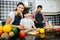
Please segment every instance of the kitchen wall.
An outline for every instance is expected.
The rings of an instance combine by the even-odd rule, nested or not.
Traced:
[[[56,12],[56,2],[55,1],[45,0],[36,0],[38,1],[35,0],[35,9],[38,5],[42,5],[43,7],[42,11],[45,12]]]
[[[16,6],[18,3],[19,2],[23,2],[27,8],[27,5],[28,7],[32,6],[34,8],[32,4],[31,5],[31,0],[29,3],[28,1],[30,0],[0,0],[0,20],[6,20],[7,16],[9,12],[16,8]],[[33,3],[34,5],[34,0]],[[28,4],[29,4],[30,5],[28,5]],[[31,11],[30,12],[31,14]]]
[[[60,25],[59,18],[60,20],[60,17],[57,15],[60,14],[60,12],[58,12],[60,9],[60,4],[59,6],[60,2],[59,0],[36,0],[38,1],[35,0],[35,5],[36,3],[35,7],[36,9],[37,5],[42,5],[43,7],[42,11],[45,16],[46,21],[47,20],[50,19],[51,20],[53,25]]]
[[[50,13],[53,12],[53,14],[56,12],[60,11],[60,0],[36,0],[38,1],[35,0],[35,6],[33,10],[33,11],[37,9],[35,8],[39,5],[42,5],[43,7],[42,12],[46,12],[49,13],[50,11]],[[46,15],[47,15],[47,14],[46,13]],[[51,14],[49,14],[49,15],[50,15]]]
[[[0,20],[6,20],[7,16],[9,12],[16,8],[16,6],[19,1],[2,1],[4,0],[0,1],[0,11],[1,9],[0,13],[0,17],[1,15]]]
[[[33,1],[32,0],[28,0],[28,1],[27,0],[26,1],[25,0],[0,0],[0,20],[6,20],[7,16],[9,12],[16,8],[17,3],[21,1],[24,2],[25,5],[29,6],[29,7],[31,7],[31,9],[30,12],[32,12],[36,10],[37,5],[39,5],[39,4],[43,6],[43,10],[42,11],[45,16],[45,18],[46,20],[51,19],[53,25],[59,25],[60,24],[59,22],[60,17],[59,16],[57,16],[57,14],[60,14],[60,12],[57,12],[60,11],[60,5],[59,5],[60,4],[60,1],[57,1],[57,0],[33,0]],[[28,2],[28,1],[30,1]],[[27,4],[28,3],[28,4]]]
[[[57,10],[58,11],[60,11],[60,0],[58,1],[54,1],[56,2]]]

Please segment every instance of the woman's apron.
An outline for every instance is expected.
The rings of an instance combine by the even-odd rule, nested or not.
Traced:
[[[21,16],[17,15],[16,15],[13,23],[11,24],[14,25],[20,25],[20,20],[23,18]],[[17,28],[18,32],[19,33],[15,34],[15,36],[10,38],[10,40],[15,40],[19,38],[19,35],[20,29]]]

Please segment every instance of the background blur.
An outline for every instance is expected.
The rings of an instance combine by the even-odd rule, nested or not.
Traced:
[[[31,8],[30,11],[30,13],[36,10],[37,5],[42,5],[43,6],[43,10],[42,11],[45,16],[46,21],[49,20],[51,20],[53,25],[60,25],[60,20],[59,22],[60,18],[60,0],[0,0],[0,20],[5,21],[9,12],[16,8],[16,6],[18,2],[22,2],[26,5],[24,6]]]

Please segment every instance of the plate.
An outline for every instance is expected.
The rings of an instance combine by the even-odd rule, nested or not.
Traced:
[[[31,31],[27,33],[31,35],[36,35],[40,33],[36,31]]]

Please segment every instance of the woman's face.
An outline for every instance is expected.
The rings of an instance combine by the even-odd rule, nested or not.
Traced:
[[[24,6],[20,4],[17,8],[17,12],[20,13],[22,13],[24,9]]]

